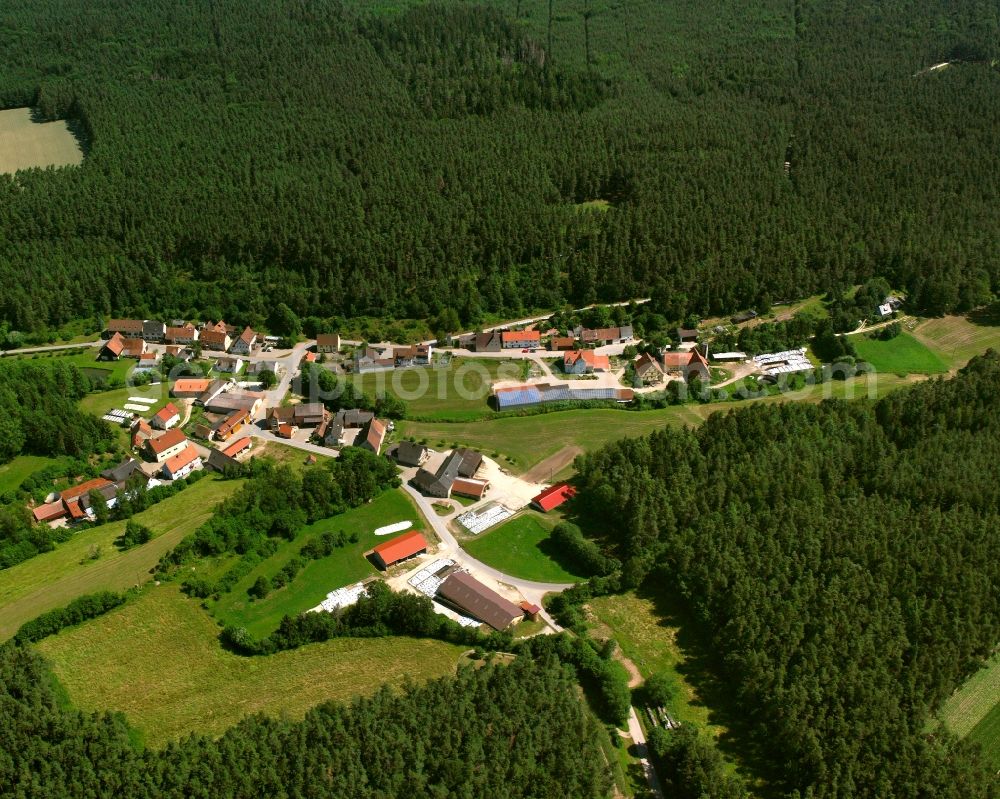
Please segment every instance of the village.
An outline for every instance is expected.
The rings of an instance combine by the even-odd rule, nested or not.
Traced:
[[[564,589],[569,583],[527,581],[507,575],[469,555],[461,544],[520,515],[527,507],[545,514],[574,496],[572,485],[557,481],[540,482],[515,474],[491,457],[466,446],[440,450],[394,435],[395,421],[367,408],[331,404],[298,379],[307,364],[343,379],[389,379],[409,371],[445,368],[457,357],[467,365],[519,362],[524,368],[518,378],[488,377],[482,403],[500,413],[548,403],[629,404],[639,395],[661,392],[672,382],[723,385],[751,377],[775,383],[784,376],[812,372],[818,364],[805,347],[750,356],[738,351],[713,352],[711,331],[683,327],[670,331],[673,343],[656,347],[636,337],[632,326],[556,328],[541,317],[477,333],[462,334],[449,341],[402,344],[344,341],[334,331],[293,343],[218,321],[204,322],[113,319],[108,322],[96,356],[97,362],[135,361],[129,372],[136,385],[152,381],[170,396],[163,404],[140,389],[103,413],[103,420],[127,431],[131,456],[101,474],[52,494],[30,511],[37,523],[62,528],[95,520],[95,503],[112,508],[123,493],[169,485],[204,470],[227,474],[274,441],[299,450],[308,464],[321,456],[334,457],[345,447],[356,447],[396,462],[403,487],[426,518],[424,522],[388,518],[375,534],[399,533],[364,555],[394,589],[427,594],[439,612],[467,625],[484,624],[501,631],[524,618],[551,623],[541,606],[545,592]],[[314,610],[333,610],[358,599],[363,583],[331,586],[326,598]],[[754,322],[753,312],[732,319],[737,324]],[[885,305],[879,315],[890,316],[898,306]]]

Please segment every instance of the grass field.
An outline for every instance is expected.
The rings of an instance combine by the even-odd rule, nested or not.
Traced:
[[[83,410],[100,417],[113,408],[123,409],[130,397],[143,397],[157,400],[144,412],[138,412],[140,416],[148,419],[159,410],[170,400],[167,383],[161,383],[154,385],[129,387],[89,394],[81,399],[80,406]]]
[[[711,723],[709,709],[701,700],[696,689],[686,676],[688,660],[678,641],[679,628],[664,620],[654,599],[631,592],[626,594],[600,597],[589,602],[590,609],[598,623],[594,630],[597,636],[608,633],[617,640],[626,656],[633,661],[643,676],[647,677],[656,672],[664,672],[672,677],[678,689],[677,697],[668,709],[676,720],[691,723],[708,730],[717,737],[724,731],[723,727]]]
[[[521,475],[533,466],[567,447],[578,447],[589,452],[609,442],[627,437],[638,437],[667,426],[677,427],[700,425],[711,413],[724,412],[753,403],[791,401],[819,401],[829,398],[860,398],[869,395],[868,382],[859,380],[835,381],[789,393],[759,399],[674,406],[659,410],[633,411],[588,408],[527,416],[503,417],[463,423],[402,421],[397,424],[398,436],[415,438],[437,448],[458,444],[478,449],[488,455],[499,452],[503,466]],[[877,397],[912,381],[889,374],[880,374],[872,385]],[[567,467],[553,477],[564,477],[571,469]]]
[[[533,511],[527,511],[513,519],[463,543],[463,547],[474,557],[514,577],[544,582],[574,582],[582,578],[557,561],[547,545],[551,528],[540,520],[538,514]]]
[[[488,403],[492,383],[497,380],[519,380],[522,376],[522,362],[503,359],[487,359],[453,358],[447,367],[413,368],[352,376],[351,381],[363,391],[373,397],[379,394],[398,397],[407,403],[409,415],[445,420],[468,420],[477,419],[492,413]]]
[[[33,473],[42,469],[51,464],[59,463],[59,459],[50,457],[30,455],[20,455],[7,463],[0,466],[0,494],[17,489],[23,481]]]
[[[426,530],[422,516],[402,490],[392,490],[384,493],[370,503],[341,515],[317,522],[303,529],[294,541],[284,542],[275,554],[257,566],[227,594],[209,608],[212,614],[225,623],[246,627],[251,634],[260,637],[274,631],[283,616],[297,614],[316,606],[330,591],[359,581],[378,572],[362,554],[386,539],[374,536],[373,531],[379,527],[406,520],[414,521],[416,529]],[[251,600],[246,591],[260,576],[273,577],[301,548],[308,539],[328,530],[359,533],[359,541],[336,550],[326,558],[310,561],[290,584],[270,594],[263,600]]]
[[[9,638],[21,624],[52,608],[63,606],[78,596],[100,590],[121,590],[151,579],[149,571],[162,556],[209,517],[217,503],[231,494],[241,485],[241,481],[226,481],[213,477],[208,477],[138,515],[134,518],[152,529],[156,537],[147,544],[120,553],[112,543],[124,531],[125,522],[117,522],[83,531],[55,549],[0,572],[0,641]],[[89,556],[98,547],[101,555],[94,560]]]
[[[579,446],[588,450],[596,449],[607,442],[630,436],[638,436],[667,425],[696,424],[702,420],[689,406],[644,412],[630,412],[607,409],[584,409],[521,417],[507,417],[468,423],[423,423],[407,421],[396,424],[402,436],[414,436],[418,441],[426,440],[430,446],[449,445],[456,442],[476,448],[488,455],[497,451],[507,458],[507,465],[515,472],[522,473],[536,463],[569,446]]]
[[[913,335],[940,356],[947,366],[952,369],[963,367],[972,357],[983,353],[990,348],[1000,350],[1000,308],[990,307],[970,313],[965,316],[948,316],[921,321],[913,330]]]
[[[969,734],[969,739],[981,745],[987,763],[994,769],[1000,771],[1000,702],[998,702],[974,728]]]
[[[978,742],[983,748],[985,756],[992,767],[1000,771],[1000,653],[991,658],[985,666],[969,678],[942,706],[939,716],[947,728],[956,735]]]
[[[31,110],[26,107],[0,111],[0,173],[12,173],[24,169],[79,165],[83,160],[83,152],[80,143],[65,121],[39,123],[33,122]]]
[[[406,677],[422,680],[451,674],[463,648],[436,641],[394,637],[374,639],[339,639],[265,657],[245,658],[223,651],[217,640],[219,629],[195,600],[184,599],[175,586],[149,587],[138,599],[108,614],[41,642],[39,648],[52,663],[74,706],[87,711],[119,710],[139,729],[148,745],[160,746],[191,731],[218,735],[247,715],[258,713],[299,718],[310,708],[326,700],[344,700],[371,692],[384,683],[398,684]]]
[[[859,335],[850,337],[852,343],[856,348],[859,358],[868,362],[879,372],[886,372],[896,374],[937,374],[946,372],[948,367],[945,361],[920,341],[905,331],[889,341],[874,340],[864,335]]]
[[[960,737],[966,737],[1000,702],[1000,654],[992,658],[984,667],[974,674],[944,703],[939,714],[941,719],[950,730]]]

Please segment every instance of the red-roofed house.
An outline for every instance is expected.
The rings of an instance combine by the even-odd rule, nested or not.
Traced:
[[[249,421],[250,416],[247,410],[235,410],[225,417],[222,421],[216,428],[214,432],[214,437],[221,441],[226,441],[242,428]]]
[[[477,500],[482,499],[490,487],[490,481],[471,478],[464,478],[458,477],[452,482],[451,493]]]
[[[214,324],[208,323],[201,328],[199,335],[199,339],[204,349],[219,351],[228,351],[232,343],[232,340],[227,331],[225,323],[220,320],[219,322]]]
[[[502,346],[506,349],[536,348],[540,346],[541,333],[536,330],[523,330],[521,331],[504,331],[501,335]]]
[[[536,496],[531,501],[531,505],[542,512],[547,512],[559,506],[576,494],[576,489],[572,486],[565,482],[561,482],[549,487]]]
[[[573,350],[564,352],[563,361],[563,370],[568,374],[581,374],[610,371],[610,363],[608,355],[597,355],[591,350]]]
[[[230,349],[231,353],[249,355],[253,347],[257,340],[257,334],[248,325],[233,343]]]
[[[384,422],[373,418],[369,423],[363,439],[358,439],[357,446],[367,449],[378,456],[386,434],[386,426]]]
[[[68,515],[74,521],[82,520],[88,518],[90,511],[89,495],[91,491],[98,491],[104,496],[110,508],[114,505],[118,487],[111,481],[102,477],[97,477],[83,482],[60,493],[59,499],[51,503],[36,508],[32,511],[34,519],[38,522],[50,522]]]
[[[119,360],[125,348],[125,340],[119,332],[115,332],[112,336],[103,346],[99,355],[99,360]]]
[[[167,326],[165,330],[164,339],[168,344],[187,345],[192,344],[198,340],[198,330],[192,324],[186,324],[182,326]]]
[[[372,551],[373,558],[377,566],[382,569],[386,569],[397,563],[426,552],[428,545],[423,535],[417,531],[411,531],[375,547]]]
[[[145,443],[149,453],[157,463],[163,463],[181,452],[188,444],[187,438],[179,428],[173,428],[157,438],[150,439]]]
[[[236,456],[252,447],[252,440],[249,436],[238,439],[222,449],[223,454],[231,458],[236,458]]]
[[[703,354],[697,348],[689,351],[665,352],[663,356],[664,368],[666,372],[679,372],[688,380],[692,374],[697,374],[701,380],[706,381],[710,380],[710,371],[708,363]]]
[[[178,378],[170,390],[171,395],[176,397],[193,398],[198,398],[208,390],[213,381],[206,378]]]
[[[574,349],[577,340],[571,336],[566,337],[552,336],[549,340],[549,349],[552,351],[565,351]]]
[[[134,358],[138,359],[147,351],[147,342],[141,338],[130,338],[125,341],[122,353],[124,357]]]
[[[166,479],[173,481],[185,477],[195,470],[202,468],[202,462],[197,449],[192,444],[187,443],[186,447],[163,463],[163,473]]]
[[[106,329],[111,335],[118,334],[125,338],[142,338],[144,330],[143,320],[133,319],[112,319],[108,321]]]
[[[167,430],[179,423],[180,419],[179,409],[172,403],[169,402],[152,417],[150,421],[152,427],[163,430]]]

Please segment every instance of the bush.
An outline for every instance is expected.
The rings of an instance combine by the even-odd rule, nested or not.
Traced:
[[[266,576],[260,576],[248,590],[247,593],[252,597],[258,599],[263,599],[271,592],[271,582]]]
[[[127,594],[104,591],[82,596],[65,606],[43,614],[21,626],[13,638],[20,643],[36,642],[65,628],[102,615],[110,610],[123,604],[127,598]]]

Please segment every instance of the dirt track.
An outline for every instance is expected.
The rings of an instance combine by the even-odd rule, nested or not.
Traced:
[[[538,463],[522,476],[523,480],[534,483],[550,482],[551,477],[573,462],[576,456],[585,452],[580,446],[567,446]]]

